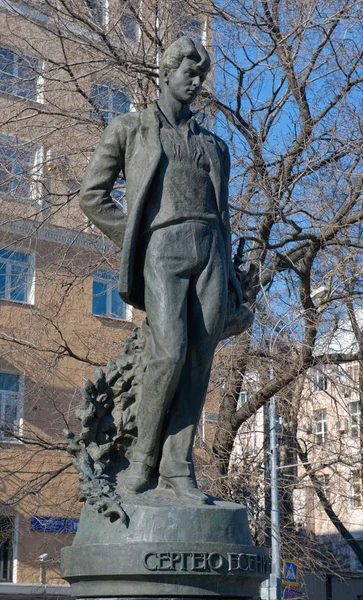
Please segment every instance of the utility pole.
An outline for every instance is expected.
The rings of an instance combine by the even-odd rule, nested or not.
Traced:
[[[261,600],[281,600],[282,589],[281,574],[281,546],[280,521],[278,483],[278,452],[276,420],[276,407],[275,398],[273,396],[268,403],[269,430],[269,449],[270,483],[270,504],[271,526],[271,574],[269,580],[262,583],[261,590]]]
[[[271,574],[269,580],[262,583],[261,590],[261,600],[281,600],[282,594],[281,563],[281,541],[279,500],[278,485],[278,453],[276,413],[276,405],[275,398],[273,395],[269,402],[269,461],[270,467],[271,523]],[[269,348],[270,361],[272,358],[274,347],[277,337],[274,338],[274,334],[283,319],[280,317],[273,328],[270,339]],[[311,292],[311,299],[319,299],[323,297],[329,292],[325,285],[322,285]],[[272,380],[274,376],[274,372],[272,364],[270,362],[270,379]],[[277,331],[280,333],[292,323],[286,323]]]
[[[276,426],[276,407],[275,398],[271,397],[269,404],[270,438],[271,490],[271,559],[270,591],[269,600],[281,600],[281,545],[280,522],[278,483],[278,450]]]

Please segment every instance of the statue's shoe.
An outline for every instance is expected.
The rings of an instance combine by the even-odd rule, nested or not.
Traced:
[[[147,465],[141,462],[135,462],[131,461],[129,467],[123,476],[122,481],[122,488],[131,493],[139,493],[144,491],[150,487],[151,482],[153,474],[153,469]]]
[[[208,496],[199,490],[191,477],[185,476],[168,478],[161,476],[159,478],[158,490],[172,489],[178,498],[189,501],[194,504],[206,504],[208,501]]]

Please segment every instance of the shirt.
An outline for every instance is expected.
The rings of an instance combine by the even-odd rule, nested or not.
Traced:
[[[209,158],[205,151],[193,116],[184,127],[174,128],[159,109],[157,113],[160,125],[160,138],[162,149],[162,156],[149,191],[144,220],[144,232],[152,231],[158,228],[187,220],[199,220],[219,223],[219,219],[213,185],[209,175],[210,169]]]

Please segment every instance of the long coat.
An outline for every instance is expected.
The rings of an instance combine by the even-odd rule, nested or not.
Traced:
[[[122,300],[144,311],[143,247],[140,228],[145,205],[148,200],[148,191],[159,164],[162,153],[160,138],[160,123],[156,113],[158,107],[154,106],[140,112],[133,112],[114,118],[104,132],[88,166],[80,193],[80,206],[89,219],[122,250],[119,283],[119,292]],[[216,202],[219,214],[226,253],[227,273],[230,267],[231,245],[228,205],[228,184],[230,165],[228,148],[220,138],[195,123],[196,134],[200,136],[206,154],[210,160],[210,176],[214,187]],[[110,195],[114,184],[121,171],[126,182],[127,217],[113,202]]]

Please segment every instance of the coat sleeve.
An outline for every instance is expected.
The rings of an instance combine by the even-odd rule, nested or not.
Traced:
[[[126,136],[123,131],[122,120],[116,117],[105,130],[87,168],[81,188],[79,197],[80,207],[89,219],[108,237],[119,247],[122,248],[127,219],[126,215],[120,210],[111,198],[111,193],[115,182],[120,173],[124,171],[125,141]]]

